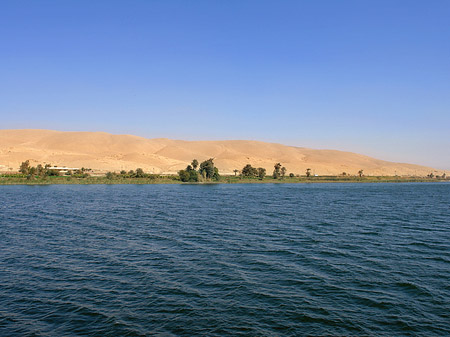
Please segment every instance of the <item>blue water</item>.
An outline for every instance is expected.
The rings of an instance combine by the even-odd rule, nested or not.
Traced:
[[[283,335],[408,335],[421,336],[450,335],[450,184],[309,184],[185,185],[106,185],[0,186],[0,336],[60,336],[83,335],[110,336],[171,335],[250,335],[278,336]]]

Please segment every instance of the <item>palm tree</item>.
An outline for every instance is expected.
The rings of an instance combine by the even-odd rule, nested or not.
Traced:
[[[306,176],[309,177],[311,176],[311,170],[312,169],[308,168],[306,170]]]
[[[193,159],[192,163],[191,163],[193,170],[196,170],[199,164],[197,160],[198,159]]]
[[[362,169],[358,171],[359,177],[362,177],[363,175],[363,170]]]
[[[238,175],[236,174],[240,171],[236,169],[233,171],[235,174],[236,177]]]

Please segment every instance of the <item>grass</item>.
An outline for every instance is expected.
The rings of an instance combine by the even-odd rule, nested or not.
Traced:
[[[168,176],[153,176],[149,178],[129,178],[115,177],[111,179],[104,177],[90,177],[84,178],[65,176],[57,176],[37,177],[27,178],[27,176],[20,174],[6,174],[0,176],[0,185],[38,185],[61,184],[81,184],[85,185],[92,184],[183,184],[176,175]],[[212,183],[224,183],[228,184],[239,183],[343,183],[347,182],[362,183],[374,183],[378,182],[383,183],[390,182],[394,183],[403,182],[432,182],[445,181],[442,179],[419,177],[380,176],[365,176],[361,177],[351,176],[331,176],[309,177],[304,176],[298,177],[287,177],[280,179],[274,179],[270,176],[263,179],[234,176],[222,176],[220,181]]]

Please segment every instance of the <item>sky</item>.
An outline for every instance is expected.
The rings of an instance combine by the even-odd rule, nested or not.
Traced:
[[[311,0],[283,1],[245,0],[213,1],[127,0],[120,1],[64,0],[1,0],[0,5],[0,129],[36,128],[69,131],[102,131],[118,134],[132,134],[150,138],[160,137],[192,140],[251,139],[304,147],[334,149],[356,152],[387,160],[421,164],[450,170],[450,1],[378,0],[359,1]]]

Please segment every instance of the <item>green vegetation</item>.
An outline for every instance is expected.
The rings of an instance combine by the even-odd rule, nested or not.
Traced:
[[[137,168],[135,171],[131,169],[128,173],[124,170],[120,171],[120,173],[112,172],[107,172],[105,176],[106,179],[110,180],[114,180],[135,179],[141,179],[154,180],[160,177],[159,175],[145,173],[142,168]]]
[[[364,175],[362,169],[353,176],[345,172],[337,176],[312,176],[310,167],[306,171],[306,175],[301,176],[290,173],[286,176],[287,170],[279,163],[275,164],[272,176],[267,176],[264,168],[255,168],[248,164],[241,170],[241,175],[237,169],[233,171],[235,175],[225,176],[220,176],[212,158],[200,163],[195,159],[183,170],[179,171],[177,175],[161,175],[145,173],[142,168],[128,171],[123,170],[119,173],[113,172],[108,172],[103,176],[90,176],[91,169],[62,170],[61,168],[56,169],[49,164],[44,166],[40,164],[35,167],[31,166],[29,161],[23,162],[20,166],[20,173],[9,173],[0,175],[0,185],[23,184],[147,184],[175,184],[184,182],[201,183],[219,182],[224,183],[305,183],[356,182],[363,183],[386,182],[433,182],[446,181],[450,182],[450,178],[445,173],[440,176],[431,173],[426,177],[373,176]]]
[[[304,176],[297,176],[289,174],[283,179],[278,179],[276,180],[271,176],[260,179],[258,177],[230,176],[223,177],[223,181],[227,183],[347,183],[374,183],[397,182],[440,182],[445,181],[450,182],[450,179],[435,178],[421,177],[380,176],[361,176],[363,177],[355,176],[312,176],[308,177]]]
[[[281,163],[276,163],[274,166],[274,170],[272,175],[273,179],[279,179],[281,174],[280,172],[281,168]]]
[[[27,180],[46,179],[49,177],[65,175],[66,176],[72,176],[78,178],[85,178],[89,176],[87,172],[89,169],[82,168],[75,171],[69,170],[63,170],[60,168],[56,169],[56,166],[51,166],[51,164],[44,164],[46,165],[39,164],[35,167],[31,166],[29,160],[25,160],[27,161],[21,163],[19,171],[22,175],[26,176]]]
[[[242,176],[247,177],[253,177],[258,175],[258,169],[253,167],[249,164],[248,164],[242,169],[241,174]]]
[[[241,176],[246,178],[257,177],[260,179],[258,180],[263,180],[265,178],[266,174],[266,169],[261,167],[257,168],[252,167],[250,164],[248,164],[242,169],[241,174]],[[233,171],[236,173],[237,170]]]
[[[266,169],[264,168],[259,168],[257,169],[258,171],[258,177],[261,181],[262,180],[265,178],[266,174]]]
[[[197,171],[197,167],[199,166],[198,160],[194,159],[191,164],[187,166],[185,170],[179,170],[178,175],[179,179],[183,182],[200,182],[215,181],[219,181],[220,177],[218,168],[214,166],[213,158],[208,159],[199,164],[201,165]]]
[[[147,175],[143,178],[131,177],[127,175],[116,174],[111,172],[108,176],[92,176],[82,177],[73,175],[71,176],[48,176],[40,177],[36,176],[32,179],[28,179],[29,176],[21,173],[0,175],[0,185],[29,184],[29,185],[52,184],[177,184],[183,182],[179,175]],[[232,175],[230,176],[221,176],[219,183],[346,183],[344,182],[353,183],[400,182],[440,182],[445,181],[450,182],[449,178],[435,177],[431,178],[427,177],[410,177],[388,176],[321,176],[317,177],[295,176],[293,177],[289,175],[282,179],[274,180],[272,176],[265,176],[261,179],[260,176],[249,177],[237,176]],[[192,183],[217,182],[216,180],[207,181],[199,179],[198,181],[187,181]]]

